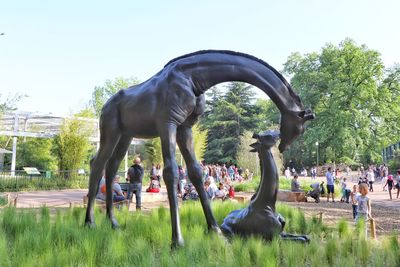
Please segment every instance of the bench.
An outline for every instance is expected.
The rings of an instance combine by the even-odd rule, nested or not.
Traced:
[[[117,202],[113,202],[113,205],[116,207],[126,206],[129,210],[130,203],[129,200],[122,200],[124,201]],[[106,208],[106,201],[99,199],[96,198],[95,201],[95,205],[99,207],[102,211],[103,210]],[[89,196],[85,195],[83,197],[83,206],[86,207],[88,202],[88,197]]]
[[[307,202],[306,192],[302,191],[297,191],[283,190],[279,190],[277,196],[277,200],[287,202]]]

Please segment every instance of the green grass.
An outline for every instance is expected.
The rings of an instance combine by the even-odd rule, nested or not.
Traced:
[[[7,204],[8,202],[7,197],[0,195],[0,206],[3,206]]]
[[[255,192],[257,189],[260,182],[260,178],[259,176],[255,176],[251,181],[247,181],[240,183],[234,183],[234,187],[236,192]],[[286,190],[291,190],[291,179],[287,179],[283,176],[282,175],[279,179],[279,189]],[[300,189],[304,191],[308,191],[311,189],[310,186],[314,181],[308,180],[301,180],[300,183]]]
[[[116,211],[116,215],[121,225],[120,230],[112,230],[106,216],[96,210],[97,228],[91,229],[83,227],[84,211],[81,207],[68,210],[58,210],[52,215],[46,207],[38,210],[18,210],[10,207],[0,211],[0,266],[175,266],[314,266],[370,266],[399,266],[399,241],[395,235],[376,241],[369,241],[350,230],[351,226],[342,220],[335,229],[320,224],[316,219],[305,220],[303,212],[285,205],[278,205],[278,211],[287,219],[286,232],[309,234],[312,240],[308,245],[278,240],[267,242],[255,237],[248,239],[234,238],[228,243],[214,234],[208,233],[200,203],[188,203],[181,207],[181,225],[186,247],[176,250],[170,250],[171,236],[169,212],[166,208],[155,209],[149,214],[132,213],[126,210]],[[218,222],[222,223],[223,218],[231,211],[243,207],[243,205],[226,202],[224,203],[213,203],[213,209]]]

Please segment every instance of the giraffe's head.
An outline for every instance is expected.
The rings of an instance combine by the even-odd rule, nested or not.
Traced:
[[[268,131],[258,134],[253,134],[253,138],[257,139],[257,142],[254,143],[250,145],[253,149],[249,151],[253,152],[257,152],[261,149],[269,149],[276,144],[276,143],[279,138],[279,131]]]
[[[315,117],[311,110],[307,109],[308,110],[295,111],[291,111],[283,112],[281,116],[280,127],[280,135],[281,141],[279,145],[279,150],[281,153],[287,149],[290,145],[298,136],[304,132],[304,124],[306,121],[314,119]]]

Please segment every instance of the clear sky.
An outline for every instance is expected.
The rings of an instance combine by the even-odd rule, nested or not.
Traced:
[[[17,105],[20,110],[60,114],[68,114],[79,111],[89,102],[94,87],[118,76],[127,77],[133,76],[143,81],[155,74],[171,59],[183,54],[205,49],[226,49],[249,53],[264,60],[279,70],[290,54],[297,51],[303,54],[320,50],[327,43],[338,44],[347,37],[354,39],[357,44],[365,44],[370,48],[380,52],[387,68],[400,61],[400,0],[337,0],[333,1],[315,0],[247,1],[203,0],[199,1],[151,0],[86,1],[78,0],[60,1],[0,0],[0,33],[5,32],[0,37],[0,103],[8,96],[16,93],[29,95]]]

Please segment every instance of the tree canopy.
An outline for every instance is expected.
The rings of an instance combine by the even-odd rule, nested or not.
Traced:
[[[379,52],[367,48],[365,45],[358,46],[353,40],[346,39],[337,46],[329,44],[323,47],[320,53],[315,52],[303,55],[296,53],[292,54],[284,65],[284,72],[291,76],[291,84],[298,92],[305,106],[312,108],[316,115],[316,119],[310,123],[304,134],[285,155],[286,160],[300,161],[307,166],[315,163],[315,143],[318,142],[321,161],[330,162],[375,162],[381,160],[381,149],[386,145],[398,140],[400,116],[398,103],[399,99],[399,66],[385,71]]]
[[[92,99],[90,100],[90,104],[93,109],[96,116],[99,117],[101,112],[102,107],[109,98],[120,90],[125,89],[131,86],[138,84],[139,80],[134,77],[126,78],[118,77],[113,80],[107,80],[103,86],[95,86],[92,95]]]

